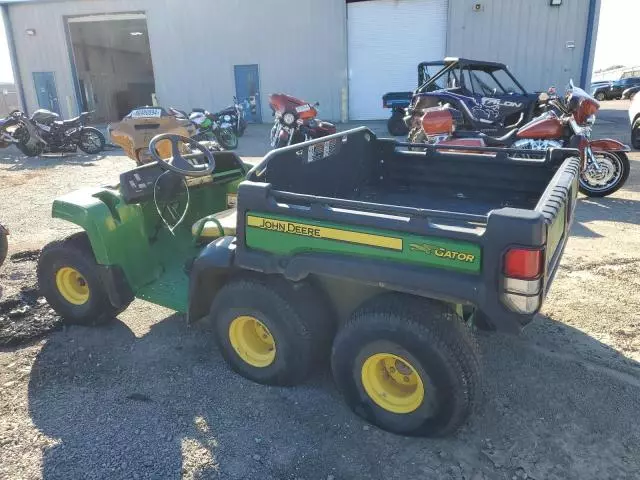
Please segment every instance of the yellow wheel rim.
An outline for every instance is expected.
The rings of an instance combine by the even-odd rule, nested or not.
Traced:
[[[234,349],[243,361],[254,367],[263,368],[272,364],[275,358],[276,352],[275,342],[271,333],[267,327],[260,321],[254,317],[250,316],[239,316],[232,321],[229,327],[229,339]]]
[[[62,267],[56,273],[55,281],[57,289],[65,300],[74,305],[84,305],[89,299],[89,287],[87,282],[83,275],[75,269],[71,267]]]
[[[397,355],[388,353],[378,353],[367,358],[362,367],[361,373],[363,386],[368,396],[380,407],[392,413],[405,414],[415,411],[423,402],[425,393],[424,384],[417,371],[407,360]]]

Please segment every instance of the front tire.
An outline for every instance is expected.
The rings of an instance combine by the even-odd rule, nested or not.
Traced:
[[[293,284],[279,277],[253,275],[232,280],[221,289],[214,299],[211,310],[211,317],[214,324],[216,341],[225,360],[234,371],[257,383],[273,385],[294,385],[303,381],[328,352],[334,329],[331,315],[319,290],[307,283]]]
[[[37,275],[40,292],[54,309],[62,317],[64,324],[95,325],[103,324],[113,319],[120,312],[110,303],[109,298],[99,274],[98,265],[95,259],[86,233],[82,232],[71,236],[64,240],[50,243],[42,250],[37,267]]]
[[[44,145],[40,142],[28,142],[26,143],[20,142],[16,144],[16,145],[19,150],[26,156],[31,158],[40,156],[44,150]]]
[[[233,150],[237,148],[238,144],[238,137],[231,128],[223,128],[216,132],[216,137],[218,142],[224,149],[229,150]]]
[[[453,432],[463,424],[477,401],[480,391],[480,371],[478,347],[470,332],[451,308],[443,303],[400,294],[385,294],[371,300],[355,311],[350,320],[338,333],[334,342],[331,362],[334,378],[347,403],[357,415],[385,430],[403,435],[420,436],[440,436]]]
[[[601,101],[602,101],[606,100],[606,96],[602,92],[598,92],[595,96],[596,100]]]
[[[408,134],[409,130],[404,121],[404,115],[399,112],[393,112],[392,116],[388,120],[387,125],[389,133],[394,136],[404,136]]]
[[[78,146],[80,150],[87,154],[97,154],[104,150],[106,142],[104,135],[97,129],[92,127],[84,127],[80,133]]]
[[[580,172],[579,187],[580,192],[589,197],[604,197],[610,195],[615,192],[623,186],[627,180],[630,173],[630,163],[627,155],[623,152],[597,152],[593,155],[604,157],[605,163],[604,168],[614,170],[613,176],[610,180],[601,181],[598,172],[590,173],[588,168]]]
[[[633,124],[631,134],[631,142],[634,149],[640,149],[640,119],[636,119]]]

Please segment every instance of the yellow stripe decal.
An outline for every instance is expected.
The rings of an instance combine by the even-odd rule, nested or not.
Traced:
[[[403,251],[403,240],[398,238],[366,233],[345,230],[309,224],[305,224],[248,215],[246,224],[250,227],[302,236],[306,236],[330,240],[334,240],[356,244],[385,248],[398,251]]]

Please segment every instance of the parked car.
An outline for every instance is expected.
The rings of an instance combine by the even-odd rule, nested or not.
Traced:
[[[629,99],[633,98],[638,91],[640,91],[640,85],[635,85],[637,86],[630,87],[623,91],[622,95],[622,99]]]
[[[640,149],[640,95],[634,96],[632,101],[628,112],[630,121],[631,129],[631,141],[633,148]]]
[[[615,99],[621,99],[623,96],[623,92],[628,88],[640,85],[640,77],[629,77],[611,82],[610,86],[606,86],[606,85],[598,87],[591,94],[599,101]]]

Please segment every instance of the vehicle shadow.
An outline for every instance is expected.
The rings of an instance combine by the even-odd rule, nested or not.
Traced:
[[[589,222],[600,221],[606,221],[627,224],[640,225],[640,201],[631,199],[611,197],[596,198],[584,197],[578,197],[578,203],[575,212],[575,220],[572,227],[571,235],[575,236],[597,238],[603,236],[587,226]]]
[[[640,365],[576,329],[541,315],[521,337],[485,333],[479,336],[485,367],[485,403],[459,434],[445,439],[407,438],[386,433],[364,423],[344,406],[325,366],[307,383],[293,388],[268,387],[252,383],[229,371],[213,345],[208,325],[186,326],[182,317],[175,314],[156,324],[140,339],[121,321],[100,329],[73,327],[52,335],[36,359],[29,384],[29,409],[35,427],[58,442],[43,453],[43,479],[95,478],[227,478],[238,479],[341,478],[375,479],[436,478],[575,478],[585,479],[636,478],[640,471],[640,432],[634,428],[640,406]]]
[[[0,153],[0,166],[7,166],[6,171],[35,170],[53,168],[60,165],[75,165],[87,167],[94,166],[96,162],[111,156],[123,155],[121,150],[116,150],[104,151],[96,155],[90,155],[79,151],[76,153],[54,154],[47,154],[37,157],[27,157],[14,147],[11,147],[4,152]]]

